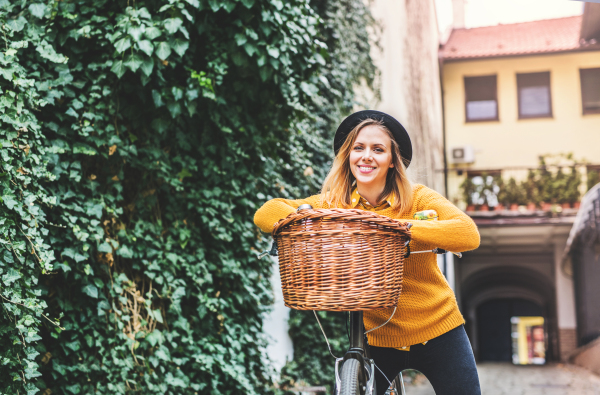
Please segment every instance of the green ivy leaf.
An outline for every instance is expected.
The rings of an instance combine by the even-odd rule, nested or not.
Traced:
[[[154,47],[152,43],[148,40],[142,40],[137,43],[137,44],[140,49],[141,50],[149,56],[151,56],[153,52]]]
[[[158,37],[162,34],[161,30],[153,26],[146,28],[146,29],[144,33],[145,37],[146,37],[150,40],[152,40]]]
[[[65,56],[58,54],[52,46],[44,40],[35,48],[42,57],[51,61],[55,63],[66,63],[68,59]]]
[[[192,175],[192,174],[188,169],[184,168],[177,174],[177,178],[181,180],[185,179],[187,177],[191,177]]]
[[[21,278],[21,274],[17,271],[12,268],[10,268],[7,273],[2,276],[2,279],[5,286],[9,286],[13,283]]]
[[[223,5],[222,1],[218,0],[208,0],[209,5],[211,9],[213,12],[217,12],[221,7]]]
[[[123,61],[121,60],[114,62],[112,68],[111,66],[111,71],[116,74],[118,78],[121,78],[124,74],[126,70],[126,67]]]
[[[189,41],[187,41],[179,39],[175,39],[170,42],[172,48],[179,56],[183,56],[189,47]]]
[[[98,298],[98,289],[95,285],[91,284],[87,284],[89,285],[85,285],[82,289],[82,292],[89,296],[93,298]]]
[[[12,30],[16,32],[20,32],[24,27],[27,22],[27,20],[22,16],[17,17],[19,18],[13,19],[9,19],[6,23]]]
[[[164,26],[168,33],[172,34],[176,33],[180,26],[182,26],[183,22],[180,18],[169,18],[164,21]]]
[[[125,245],[123,245],[117,250],[117,254],[122,257],[125,258],[133,258],[133,252],[130,248]]]
[[[237,33],[234,38],[235,38],[237,45],[240,46],[244,45],[247,41],[247,37],[245,34]]]
[[[41,3],[32,3],[34,4],[30,4],[28,8],[32,15],[38,18],[43,18],[46,11],[46,5],[45,5]]]
[[[136,72],[140,67],[143,63],[143,61],[141,57],[135,54],[128,56],[126,61],[124,63],[125,67],[129,68],[132,72]]]
[[[133,25],[128,28],[127,32],[133,39],[136,42],[140,40],[142,33],[142,28],[139,26],[133,26]]]
[[[199,9],[201,6],[199,0],[184,0],[193,7]]]
[[[20,203],[18,201],[14,196],[15,195],[3,195],[2,197],[2,201],[6,207],[10,210],[11,210]]]
[[[121,53],[125,51],[131,47],[131,41],[129,37],[124,37],[117,41],[114,45],[117,52]]]
[[[145,58],[141,66],[141,69],[144,74],[149,77],[151,74],[154,66],[154,62],[152,58]]]
[[[278,58],[280,54],[279,49],[275,47],[269,47],[268,49],[267,47],[267,51],[270,56],[274,58]]]
[[[164,60],[168,58],[171,53],[171,48],[169,44],[165,42],[161,42],[154,48],[156,48],[155,52],[159,59]]]

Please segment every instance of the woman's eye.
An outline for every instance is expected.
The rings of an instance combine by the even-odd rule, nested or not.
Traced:
[[[354,149],[355,151],[362,150],[362,147],[359,146],[355,146]]]

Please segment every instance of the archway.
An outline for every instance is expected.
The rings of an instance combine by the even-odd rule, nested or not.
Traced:
[[[511,318],[517,316],[545,316],[542,307],[536,303],[529,300],[521,299],[493,299],[479,305],[476,310],[478,336],[479,340],[478,348],[479,352],[479,360],[484,361],[512,361],[512,337]]]
[[[511,361],[512,351],[510,317],[515,316],[542,316],[545,320],[548,337],[547,353],[548,359],[553,360],[557,359],[557,337],[555,297],[554,287],[551,279],[540,273],[530,269],[516,266],[504,266],[485,269],[471,275],[462,283],[462,292],[463,310],[466,314],[466,328],[477,360]]]

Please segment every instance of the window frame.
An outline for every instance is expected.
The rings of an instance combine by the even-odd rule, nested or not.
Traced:
[[[544,72],[534,72],[520,73],[516,73],[517,97],[518,120],[527,119],[536,119],[553,118],[553,104],[552,99],[551,78],[551,74],[549,70]],[[536,74],[540,75],[543,74],[548,74],[548,82],[549,106],[549,113],[542,115],[523,115],[521,112],[521,97],[520,93],[521,89],[528,86],[521,86],[519,83],[519,76],[529,75]]]
[[[489,74],[487,75],[467,76],[463,76],[464,98],[465,123],[493,122],[499,121],[499,113],[498,90],[498,78],[497,74]],[[476,78],[483,78],[486,77],[493,77],[495,82],[494,99],[496,103],[496,118],[474,119],[469,119],[468,115],[467,106],[469,99],[467,92],[467,79]]]
[[[599,75],[600,73],[600,67],[594,67],[590,68],[579,68],[580,84],[581,105],[582,107],[582,115],[596,114],[600,114],[600,108],[595,110],[586,110],[584,103],[583,80],[582,75],[584,71],[591,70],[598,70]]]

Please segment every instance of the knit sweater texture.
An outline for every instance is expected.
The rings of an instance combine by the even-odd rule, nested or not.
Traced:
[[[404,270],[403,285],[397,309],[391,321],[384,326],[368,334],[369,344],[374,346],[399,348],[425,342],[443,334],[464,323],[453,292],[438,266],[436,254],[431,253],[413,254],[404,261]],[[392,207],[377,211],[377,213],[403,222],[412,222],[412,239],[410,245],[411,251],[430,250],[437,247],[454,252],[461,252],[478,248],[480,241],[480,236],[476,226],[472,219],[438,193],[422,185],[416,184],[413,188],[413,204],[410,210],[402,213]],[[271,233],[275,224],[295,211],[302,204],[309,204],[314,208],[330,208],[319,194],[303,199],[294,200],[282,199],[273,199],[265,203],[255,214],[254,222],[263,232]],[[383,324],[392,314],[393,309],[369,310],[363,313],[365,327],[367,330]],[[431,209],[438,212],[438,221],[424,221],[414,220],[413,216],[416,212]]]

